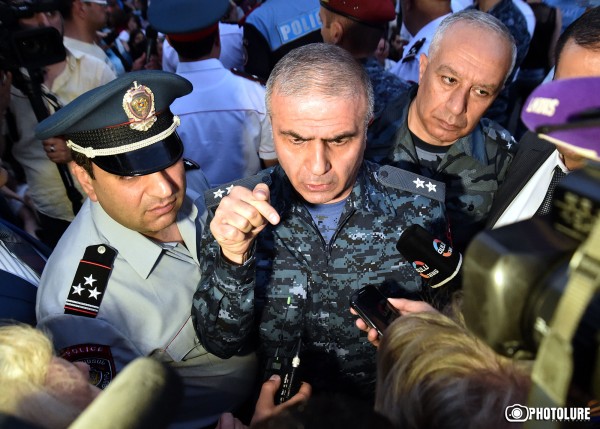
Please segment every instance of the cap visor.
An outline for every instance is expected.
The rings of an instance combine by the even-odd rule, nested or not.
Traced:
[[[165,169],[176,163],[182,157],[183,151],[183,145],[177,133],[174,132],[164,139],[149,146],[133,151],[116,155],[106,156],[99,156],[92,159],[92,162],[102,169],[112,174],[123,176],[137,176],[151,174]]]

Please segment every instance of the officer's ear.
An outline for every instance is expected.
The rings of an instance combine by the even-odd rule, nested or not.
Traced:
[[[92,183],[93,179],[90,175],[85,169],[74,162],[70,162],[69,166],[70,166],[71,173],[75,176],[84,191],[92,201],[97,202],[97,197]],[[91,169],[94,168],[92,163]]]
[[[424,74],[428,65],[428,60],[429,62],[427,55],[423,53],[421,53],[419,59],[419,82],[421,82]]]
[[[340,45],[341,41],[342,41],[344,32],[344,28],[341,22],[337,20],[333,20],[330,27],[330,32],[331,40],[332,44],[336,45]]]

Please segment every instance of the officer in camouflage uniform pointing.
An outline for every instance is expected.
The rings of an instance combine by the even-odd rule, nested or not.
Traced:
[[[444,305],[444,299],[423,283],[416,271],[395,249],[398,238],[405,228],[416,223],[442,239],[447,230],[444,208],[444,184],[389,166],[383,167],[363,160],[367,126],[372,116],[373,91],[364,68],[344,49],[329,44],[312,44],[291,51],[275,67],[267,84],[267,108],[271,117],[275,146],[281,165],[242,182],[251,189],[233,183],[207,192],[205,198],[211,222],[203,237],[202,278],[194,297],[192,314],[200,341],[213,354],[225,358],[254,347],[257,330],[263,364],[275,356],[289,356],[302,339],[301,366],[302,380],[310,383],[315,393],[338,390],[372,399],[375,379],[375,350],[357,327],[349,306],[350,294],[369,283],[378,285],[387,296],[425,300],[437,307]]]

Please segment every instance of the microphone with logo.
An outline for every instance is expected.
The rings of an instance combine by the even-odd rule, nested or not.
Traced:
[[[459,273],[462,263],[462,255],[458,252],[454,252],[452,248],[442,241],[436,238],[421,226],[416,224],[413,224],[405,230],[401,235],[396,246],[397,250],[411,263],[420,276],[427,280],[428,284],[431,288],[437,288],[446,284],[455,278]]]

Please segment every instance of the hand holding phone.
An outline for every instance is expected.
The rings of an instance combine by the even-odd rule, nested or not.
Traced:
[[[381,293],[374,285],[368,285],[351,294],[350,302],[350,306],[356,311],[359,316],[367,325],[376,330],[379,336],[382,336],[385,329],[394,319],[400,316],[399,311],[390,304],[386,296]]]

